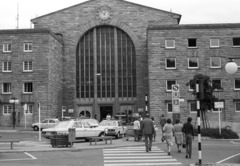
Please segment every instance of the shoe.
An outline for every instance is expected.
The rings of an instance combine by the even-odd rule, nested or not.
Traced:
[[[188,158],[188,154],[184,157],[187,158]]]
[[[147,150],[146,148],[146,152],[149,152],[148,148]]]
[[[178,153],[181,153],[181,150],[178,150]]]
[[[151,148],[149,148],[149,151],[151,151]]]
[[[171,155],[169,151],[168,153],[169,157]]]

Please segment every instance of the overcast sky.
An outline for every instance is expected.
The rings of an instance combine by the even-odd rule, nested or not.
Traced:
[[[240,18],[239,14],[240,8],[240,0],[127,0],[127,1],[151,7],[167,11],[171,11],[178,14],[182,15],[181,19],[180,24],[193,24],[216,23],[240,23]],[[17,26],[17,8],[19,8],[19,29],[31,28],[30,21],[31,19],[40,16],[75,5],[87,1],[85,0],[7,0],[1,2],[0,9],[0,29],[15,29]]]

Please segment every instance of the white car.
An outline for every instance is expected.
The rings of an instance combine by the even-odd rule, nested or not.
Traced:
[[[46,138],[50,138],[52,136],[56,134],[68,134],[69,127],[70,128],[74,128],[76,132],[76,139],[84,139],[87,141],[88,141],[88,137],[100,136],[104,136],[104,129],[96,127],[97,124],[98,126],[98,121],[94,119],[79,119],[81,120],[77,120],[63,121],[59,122],[55,127],[42,130],[42,136]]]
[[[60,122],[59,121],[58,119],[46,119],[42,121],[40,125],[40,123],[34,123],[33,122],[32,127],[34,131],[38,131],[39,130],[39,126],[41,126],[41,130],[44,129],[53,127]]]
[[[105,135],[110,136],[115,136],[116,138],[120,138],[120,136],[124,136],[125,133],[127,129],[127,127],[122,125],[122,122],[118,120],[112,119],[110,120],[104,120],[100,122],[98,127],[96,128],[100,128],[104,129],[105,133]]]

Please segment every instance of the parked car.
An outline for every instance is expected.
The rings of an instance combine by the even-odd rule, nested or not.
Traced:
[[[58,119],[46,119],[44,120],[40,123],[34,123],[33,122],[32,127],[34,131],[38,131],[39,130],[39,126],[41,126],[41,130],[44,129],[53,127],[60,122],[59,121]]]
[[[105,135],[110,136],[115,136],[116,138],[120,138],[120,136],[124,136],[125,132],[126,132],[127,128],[126,126],[123,126],[122,122],[118,120],[112,119],[108,120],[103,120],[100,122],[98,127],[96,128],[101,128],[105,130]]]
[[[76,139],[84,139],[87,141],[88,141],[88,137],[99,136],[104,136],[104,128],[99,128],[95,126],[98,126],[98,121],[94,119],[80,119],[78,120],[60,121],[55,127],[42,130],[42,136],[46,138],[49,138],[56,134],[68,134],[69,127],[70,128],[75,128],[76,134]]]

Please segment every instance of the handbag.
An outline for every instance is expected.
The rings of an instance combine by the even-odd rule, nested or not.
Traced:
[[[163,142],[166,140],[164,134],[161,139],[162,143]]]
[[[184,142],[182,145],[182,148],[186,148],[186,144]]]

